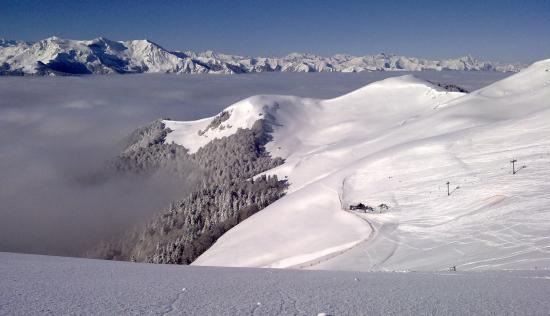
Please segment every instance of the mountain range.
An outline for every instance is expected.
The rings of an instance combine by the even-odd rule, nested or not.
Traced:
[[[524,67],[520,64],[509,64],[478,60],[470,56],[452,59],[432,60],[381,53],[375,55],[355,56],[342,54],[326,57],[304,53],[293,53],[283,57],[252,57],[226,54],[209,51],[198,53],[191,51],[170,51],[151,41],[147,40],[114,41],[101,37],[91,40],[73,40],[51,37],[37,42],[14,41],[0,39],[0,75],[59,75],[153,73],[194,74],[206,73],[229,74],[271,72],[352,72],[375,71],[412,71],[435,70],[487,71],[516,72]]]

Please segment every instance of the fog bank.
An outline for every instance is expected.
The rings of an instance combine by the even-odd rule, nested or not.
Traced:
[[[289,73],[236,75],[190,75],[186,76],[156,75],[95,76],[79,77],[0,77],[0,251],[26,252],[65,255],[78,255],[102,239],[107,238],[147,219],[155,212],[168,205],[169,201],[183,196],[187,188],[185,183],[168,176],[144,177],[112,177],[100,182],[85,181],[92,174],[101,169],[105,162],[120,152],[122,139],[139,126],[161,117],[168,117],[179,120],[192,120],[214,115],[230,104],[254,94],[287,94],[308,97],[329,98],[338,96],[383,78],[407,74],[398,72],[384,73],[377,72],[356,74],[330,73],[309,74]],[[509,75],[502,73],[425,72],[417,73],[418,77],[440,82],[457,84],[469,90],[479,88]]]

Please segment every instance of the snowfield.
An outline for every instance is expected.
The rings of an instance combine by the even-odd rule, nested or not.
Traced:
[[[273,141],[266,146],[272,155],[287,159],[284,164],[267,172],[289,180],[290,187],[287,195],[226,233],[206,252],[195,261],[194,265],[286,268],[291,267],[345,270],[445,270],[454,265],[459,270],[494,269],[531,269],[550,266],[550,214],[548,194],[550,185],[546,179],[550,171],[550,60],[543,60],[512,76],[469,94],[450,92],[412,76],[392,78],[373,83],[343,96],[328,100],[309,99],[287,96],[255,96],[236,103],[225,110],[231,115],[215,128],[207,128],[214,118],[191,122],[164,121],[172,131],[167,139],[195,151],[212,139],[230,135],[238,128],[248,128],[258,119],[265,119],[273,128]],[[375,208],[375,213],[349,212],[349,206],[361,202]],[[516,158],[519,172],[512,174],[510,162]],[[380,204],[388,204],[389,210],[380,210]],[[452,192],[447,196],[447,181]]]
[[[531,271],[455,272],[414,272],[406,273],[384,272],[318,271],[204,267],[147,264],[7,253],[0,252],[0,315],[61,315],[74,314],[113,315],[320,315],[385,315],[395,314],[416,315],[463,315],[467,314],[524,315],[549,315],[550,272],[546,270]]]

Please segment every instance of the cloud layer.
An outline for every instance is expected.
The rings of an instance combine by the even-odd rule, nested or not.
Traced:
[[[185,195],[186,185],[168,176],[111,178],[102,182],[85,181],[107,161],[120,152],[122,139],[139,126],[161,117],[183,120],[191,120],[214,115],[230,104],[254,94],[288,94],[308,97],[329,98],[338,96],[374,81],[405,73],[365,73],[361,74],[265,74],[234,76],[196,75],[192,76],[146,75],[33,78],[0,77],[0,251],[28,252],[63,255],[78,255],[102,239],[107,238],[147,219],[155,212],[168,205],[169,201]],[[478,88],[505,76],[501,73],[436,73],[426,72],[419,75],[430,80],[457,84],[471,90]]]

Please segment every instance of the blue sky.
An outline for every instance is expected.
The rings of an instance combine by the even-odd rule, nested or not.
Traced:
[[[484,59],[527,62],[550,57],[550,0],[512,1],[508,0],[416,1],[333,1],[329,0],[307,1],[237,1],[102,1],[59,0],[55,1],[0,0],[0,38],[36,41],[53,35],[74,39],[89,39],[101,36],[116,40],[148,38],[170,50],[212,50],[243,55],[281,55],[297,51],[328,55],[339,53],[361,55],[383,52],[430,58],[454,57],[469,54]]]

